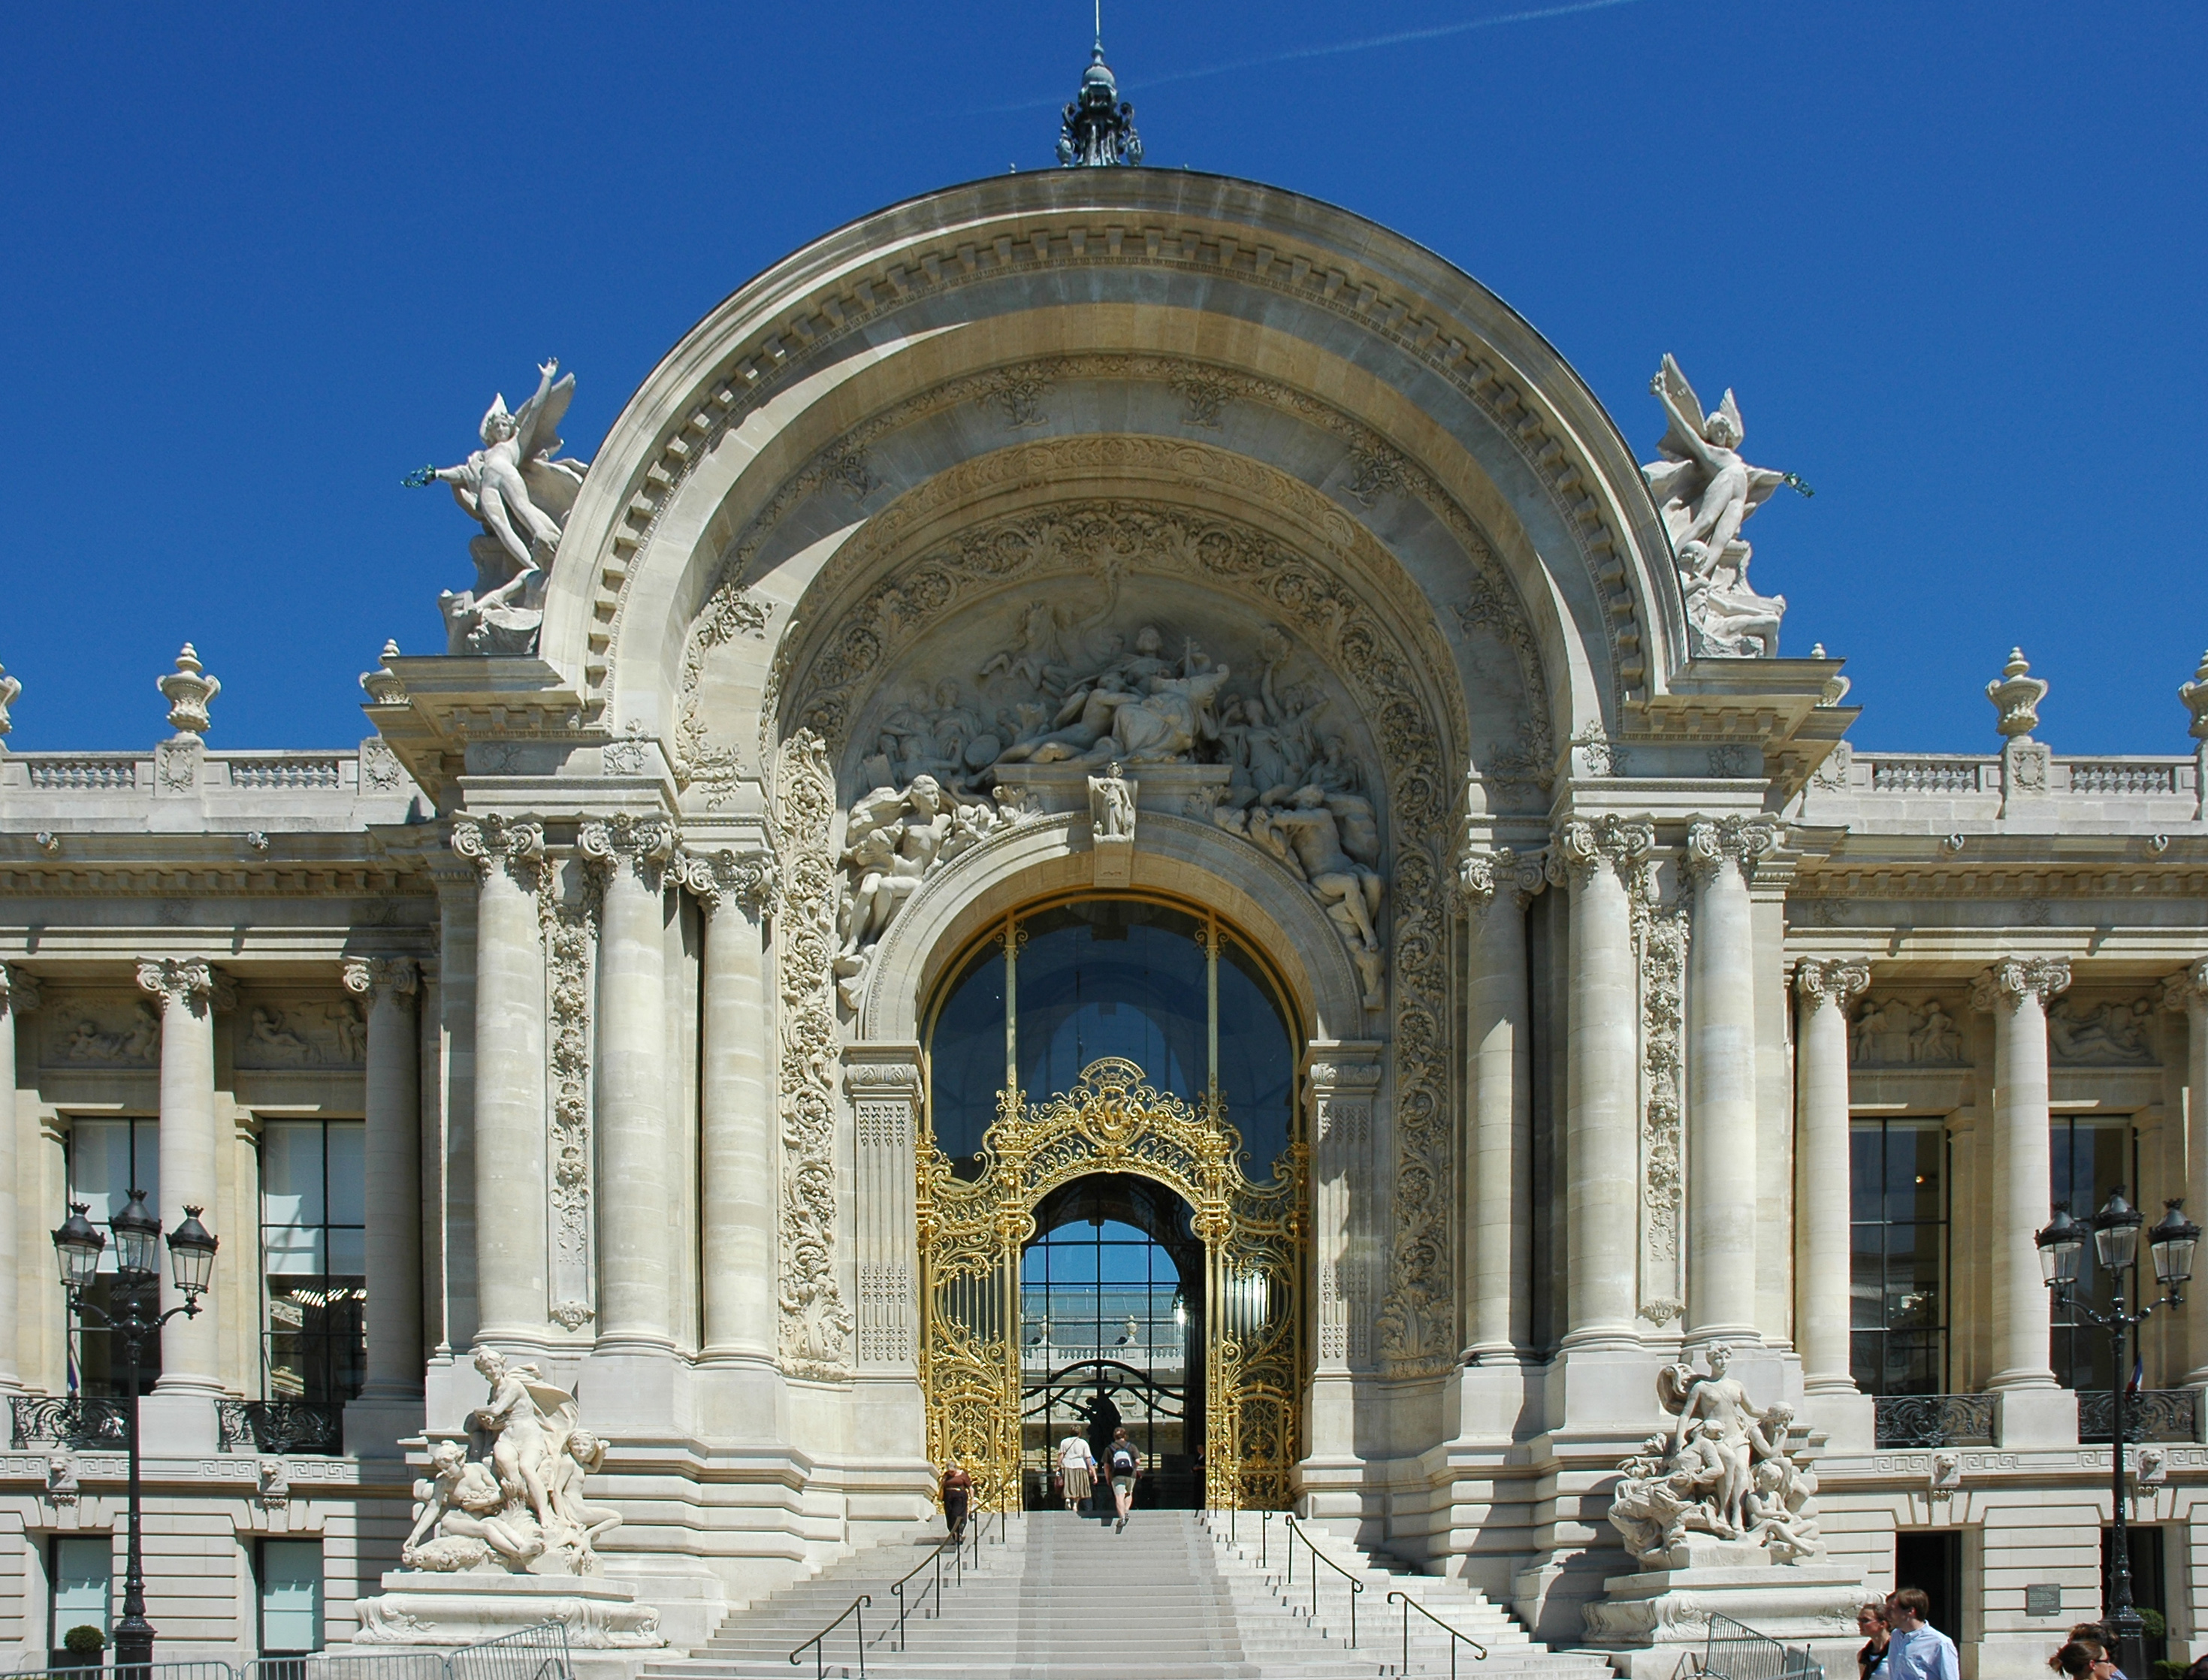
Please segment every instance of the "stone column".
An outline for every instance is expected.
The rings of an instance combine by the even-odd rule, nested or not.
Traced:
[[[437,884],[440,920],[436,999],[443,1043],[442,1091],[443,1155],[441,1165],[441,1228],[434,1235],[441,1254],[442,1317],[440,1345],[445,1353],[471,1345],[478,1319],[475,1210],[476,1154],[475,1127],[476,927],[480,887],[475,871],[462,860],[432,855],[431,873]]]
[[[1464,861],[1461,879],[1470,935],[1467,970],[1466,1088],[1470,1108],[1467,1130],[1465,1214],[1471,1223],[1463,1298],[1469,1303],[1468,1341],[1461,1359],[1467,1364],[1511,1364],[1526,1358],[1531,1341],[1532,1256],[1531,1014],[1526,934],[1526,908],[1545,884],[1541,861],[1500,847],[1491,854],[1472,853]]]
[[[676,834],[666,819],[623,815],[582,825],[579,837],[580,853],[603,873],[604,883],[597,973],[598,1011],[595,1116],[598,1159],[599,1349],[600,1353],[671,1351],[670,1309],[671,1244],[675,1237],[665,1089],[665,963],[663,866],[673,854]]]
[[[2208,961],[2204,959],[2165,983],[2164,1005],[2182,1011],[2186,1018],[2187,1040],[2185,1155],[2187,1168],[2185,1188],[2187,1216],[2199,1223],[2208,1203]],[[2192,1387],[2208,1384],[2208,1330],[2200,1327],[2197,1312],[2176,1316],[2173,1321],[2186,1325],[2190,1369],[2180,1386]],[[2208,658],[2203,660],[2204,681],[2208,681]]]
[[[765,926],[777,875],[768,853],[724,849],[709,855],[687,854],[680,860],[681,880],[703,905],[706,922],[703,958],[700,1124],[703,1321],[700,1359],[771,1364],[777,1348],[776,1120],[770,1087],[771,1014],[766,992]]]
[[[2051,1299],[2043,1281],[2034,1237],[2052,1215],[2047,1003],[2071,983],[2068,964],[2059,959],[2012,959],[1993,965],[1975,983],[1972,1006],[1992,1013],[1995,1028],[1993,1194],[1990,1238],[1993,1390],[2050,1389],[2058,1387],[2051,1368]],[[2072,1210],[2090,1219],[2091,1209]]]
[[[36,1010],[41,997],[38,981],[14,965],[0,963],[0,1186],[10,1187],[0,1194],[0,1390],[14,1390],[21,1387],[18,1371],[19,1290],[17,1270],[18,1156],[17,1152],[17,1075],[15,1017]]]
[[[345,958],[340,974],[346,990],[368,1000],[365,1081],[365,1200],[367,1230],[366,1273],[368,1339],[363,1400],[418,1401],[423,1394],[423,1363],[421,1328],[420,1133],[419,1030],[416,1012],[420,973],[413,958]]]
[[[165,1233],[175,1230],[190,1209],[203,1212],[216,1206],[220,1139],[215,1109],[213,1018],[216,1009],[231,1007],[234,994],[230,981],[200,958],[141,960],[136,969],[140,987],[159,999],[161,1029],[158,1151],[160,1205],[157,1210]],[[218,1257],[218,1286],[201,1297],[199,1313],[172,1317],[161,1331],[161,1392],[220,1395],[218,1305],[226,1290],[219,1285],[223,1266],[256,1265],[257,1233],[214,1233],[218,1239],[229,1238],[226,1257]],[[184,1304],[163,1254],[159,1301],[163,1311]]]
[[[1767,820],[1731,817],[1689,825],[1685,866],[1695,884],[1689,946],[1687,1073],[1688,1241],[1686,1333],[1691,1341],[1760,1342],[1756,1322],[1758,1181],[1753,921],[1748,884],[1760,858],[1776,846],[1775,825]]]
[[[1654,840],[1652,823],[1610,816],[1559,824],[1549,860],[1550,877],[1570,888],[1569,1007],[1566,1106],[1567,1347],[1624,1347],[1635,1344],[1635,1258],[1639,1231],[1637,1137],[1638,1029],[1629,899]]]
[[[1796,1179],[1796,1339],[1808,1394],[1857,1392],[1851,1374],[1851,1172],[1848,1010],[1869,981],[1869,964],[1858,961],[1804,959],[1796,969],[1795,987],[1800,1000],[1797,1017]]]
[[[547,1322],[546,1237],[545,980],[536,895],[545,844],[541,824],[494,816],[455,819],[451,843],[478,869],[475,1046],[477,1341],[483,1343],[542,1342]]]

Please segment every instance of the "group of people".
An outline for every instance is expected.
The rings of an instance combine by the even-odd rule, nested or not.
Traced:
[[[1123,1531],[1131,1515],[1136,1483],[1142,1472],[1140,1455],[1124,1426],[1114,1429],[1107,1449],[1104,1463],[1101,1467],[1086,1437],[1071,1431],[1059,1443],[1057,1449],[1058,1479],[1065,1509],[1071,1514],[1091,1497],[1100,1470],[1108,1482],[1115,1509],[1114,1533]]]
[[[1859,1680],[1958,1680],[1958,1658],[1954,1641],[1929,1623],[1929,1598],[1922,1589],[1904,1587],[1882,1601],[1866,1603],[1857,1611],[1857,1627],[1867,1641],[1858,1653]],[[2083,1623],[2073,1627],[2064,1642],[2047,1661],[2049,1671],[2069,1680],[2129,1680],[2115,1661],[2114,1639],[2103,1623]],[[2208,1680],[2208,1658],[2202,1658],[2187,1671],[2187,1680]]]

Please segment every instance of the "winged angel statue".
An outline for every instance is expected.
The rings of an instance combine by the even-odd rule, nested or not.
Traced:
[[[555,551],[590,463],[561,456],[558,429],[574,393],[572,373],[555,382],[557,361],[541,363],[539,387],[518,412],[509,412],[500,393],[479,424],[483,446],[457,466],[423,468],[406,480],[410,484],[447,483],[461,508],[483,525],[483,532],[469,544],[478,573],[476,591],[441,594],[450,654],[532,652],[541,621],[544,585]]]
[[[1696,651],[1737,657],[1775,657],[1785,598],[1757,594],[1747,582],[1751,546],[1738,535],[1743,523],[1787,477],[1783,472],[1751,466],[1738,452],[1745,429],[1732,391],[1727,389],[1718,409],[1707,415],[1674,357],[1667,353],[1650,387],[1664,405],[1669,426],[1658,447],[1662,459],[1641,469],[1663,514],[1677,558],[1689,621],[1699,635]]]

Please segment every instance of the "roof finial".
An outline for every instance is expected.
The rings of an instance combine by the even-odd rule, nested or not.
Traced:
[[[1132,105],[1119,101],[1115,78],[1105,61],[1101,39],[1101,0],[1094,0],[1095,34],[1091,63],[1083,76],[1076,100],[1065,107],[1057,152],[1059,163],[1066,167],[1134,165],[1141,163],[1142,145],[1132,122]]]

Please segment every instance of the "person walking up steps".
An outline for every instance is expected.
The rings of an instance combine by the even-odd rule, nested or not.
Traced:
[[[1140,1472],[1139,1457],[1124,1427],[1115,1431],[1107,1452],[1107,1467],[1117,1515],[1115,1532],[1123,1531],[1130,1517],[1136,1482]]]
[[[1077,1511],[1090,1497],[1096,1463],[1087,1441],[1081,1434],[1070,1430],[1059,1444],[1057,1455],[1065,1509],[1070,1514]]]

